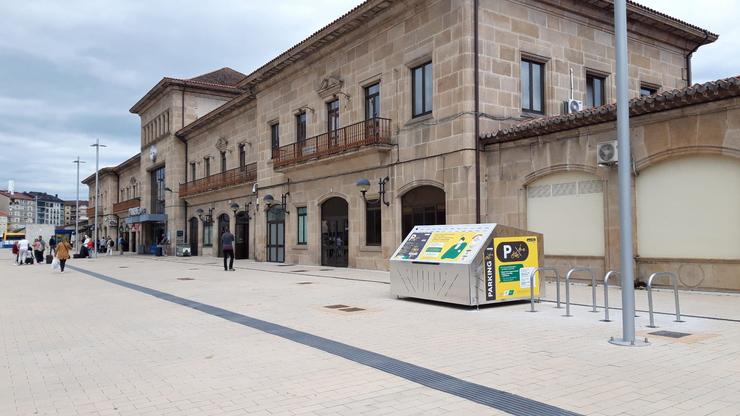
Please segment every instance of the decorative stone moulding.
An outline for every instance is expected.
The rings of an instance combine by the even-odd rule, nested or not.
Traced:
[[[327,98],[341,92],[344,84],[343,80],[337,76],[331,75],[321,81],[317,90],[318,95],[322,98]]]
[[[228,140],[222,137],[220,137],[217,141],[215,145],[216,148],[221,152],[225,152],[227,149],[228,144]]]

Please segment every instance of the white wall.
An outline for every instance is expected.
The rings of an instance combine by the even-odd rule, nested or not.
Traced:
[[[527,189],[527,229],[544,234],[544,250],[547,255],[603,256],[605,252],[604,233],[604,210],[603,183],[594,176],[578,172],[567,172],[547,176],[529,185]]]
[[[694,156],[664,162],[642,171],[636,181],[636,210],[638,254],[643,257],[713,259],[740,259],[740,161],[720,156]]]

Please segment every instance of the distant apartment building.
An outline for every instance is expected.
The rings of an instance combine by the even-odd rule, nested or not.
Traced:
[[[73,200],[64,201],[64,224],[66,225],[73,224],[77,221],[79,216],[79,221],[87,221],[88,219],[87,215],[88,201],[84,200],[77,201]]]
[[[7,191],[0,191],[1,199],[6,200],[7,198],[9,216],[8,217],[8,230],[13,231],[24,228],[26,224],[33,223],[35,220],[36,208],[35,198],[27,194],[20,192],[11,193]]]
[[[41,224],[64,225],[64,201],[57,196],[59,195],[52,195],[42,192],[27,192],[27,194],[35,199],[36,207],[35,222]]]

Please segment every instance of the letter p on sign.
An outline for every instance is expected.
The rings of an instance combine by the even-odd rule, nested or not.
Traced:
[[[508,258],[512,251],[512,246],[507,244],[503,246],[503,249],[504,259],[508,259]]]

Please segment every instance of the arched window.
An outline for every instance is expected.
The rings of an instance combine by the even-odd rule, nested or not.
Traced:
[[[567,172],[553,174],[540,179],[527,187],[527,229],[544,234],[545,254],[552,255],[581,256],[603,256],[605,252],[603,182],[594,176],[580,172]]]
[[[643,257],[664,258],[722,259],[740,260],[740,161],[726,157],[716,156],[693,156],[663,162],[645,169],[636,177],[636,209],[638,254]]]

